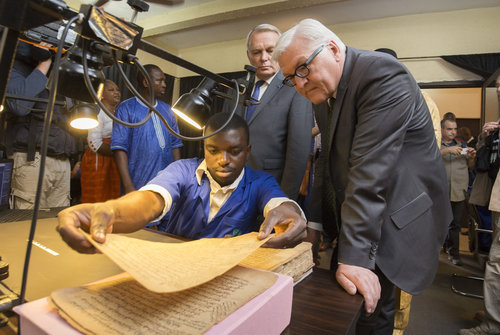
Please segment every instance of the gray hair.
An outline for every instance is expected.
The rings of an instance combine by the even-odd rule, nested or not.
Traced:
[[[277,61],[281,55],[290,45],[295,38],[301,38],[307,40],[312,44],[316,44],[318,46],[333,41],[337,44],[342,53],[345,53],[346,46],[337,35],[317,20],[311,19],[305,19],[281,35],[273,52],[272,60]]]
[[[247,36],[246,41],[247,51],[249,48],[249,42],[251,37],[253,33],[257,32],[266,31],[270,31],[274,32],[279,36],[281,36],[281,31],[276,27],[270,24],[260,24],[251,29]]]

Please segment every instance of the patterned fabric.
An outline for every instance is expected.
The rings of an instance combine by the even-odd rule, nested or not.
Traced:
[[[112,199],[118,198],[120,195],[120,179],[117,168],[115,164],[113,156],[105,156],[94,152],[88,148],[82,158],[81,165],[81,186],[82,188],[81,203],[90,203],[101,202]],[[105,138],[101,140],[108,145],[110,142],[110,138]]]
[[[88,130],[87,142],[90,149],[95,153],[99,149],[103,142],[103,138],[111,138],[113,125],[113,120],[101,109],[97,117],[98,122],[98,126],[92,129]]]
[[[154,112],[151,117],[144,125],[133,128],[114,123],[113,128],[111,144],[111,150],[122,150],[126,152],[128,157],[128,164],[130,176],[136,189],[138,189],[146,184],[173,161],[172,149],[181,147],[183,145],[181,140],[174,136],[169,132]],[[134,97],[119,104],[115,112],[115,116],[121,120],[132,123],[136,123],[142,121],[148,113],[148,108]],[[158,99],[155,107],[167,121],[171,128],[178,132],[179,131],[175,117],[171,111],[169,105],[159,100]]]

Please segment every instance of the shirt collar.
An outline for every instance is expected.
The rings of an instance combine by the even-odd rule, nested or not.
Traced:
[[[144,106],[144,107],[149,109],[149,107],[148,107],[140,100],[136,97],[135,96],[136,101],[141,105]],[[153,106],[154,107],[156,108],[158,103],[158,101],[155,97],[155,102]]]
[[[442,145],[447,146],[454,146],[458,144],[458,141],[455,139],[454,139],[449,143],[445,143],[443,139],[442,141]]]
[[[223,187],[221,187],[217,181],[215,181],[208,170],[206,163],[206,160],[203,160],[198,167],[195,172],[198,185],[201,185],[201,181],[204,173],[205,174],[206,174],[210,182],[212,191],[217,191],[220,189],[225,193],[230,190],[232,190],[236,189],[243,177],[245,169],[243,168],[240,174],[236,180],[231,184]]]
[[[266,80],[264,80],[267,85],[270,85],[272,81],[275,77],[277,75],[278,71],[274,74],[274,75]],[[256,76],[255,78],[255,82],[254,85],[257,81],[262,80],[264,79],[261,79]]]

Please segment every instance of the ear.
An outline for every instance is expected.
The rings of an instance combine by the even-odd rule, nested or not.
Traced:
[[[248,48],[246,52],[248,60],[251,61],[249,49],[248,51]]]
[[[337,44],[332,40],[331,39],[328,43],[327,47],[332,51],[334,56],[337,61],[339,61],[341,56],[341,51]]]

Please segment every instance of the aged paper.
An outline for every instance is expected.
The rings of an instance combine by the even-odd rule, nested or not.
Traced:
[[[258,233],[255,232],[235,237],[227,238],[210,238],[181,243],[171,243],[153,242],[135,239],[125,235],[115,234],[107,234],[105,243],[101,244],[86,236],[93,245],[120,267],[148,289],[154,292],[164,293],[181,291],[207,282],[231,269],[262,245],[267,239],[257,240]]]
[[[126,274],[122,278],[111,281],[87,286],[61,289],[53,292],[50,297],[52,303],[69,323],[84,334],[187,334],[202,334],[247,302],[273,285],[277,279],[277,274],[237,266],[223,275],[203,285],[177,293],[156,293],[149,291]]]
[[[283,249],[261,248],[258,249],[251,254],[240,263],[240,265],[255,268],[271,271],[295,258],[301,254],[309,252],[311,249],[312,244],[308,242],[302,242],[293,248]],[[312,255],[311,260],[312,265]]]

